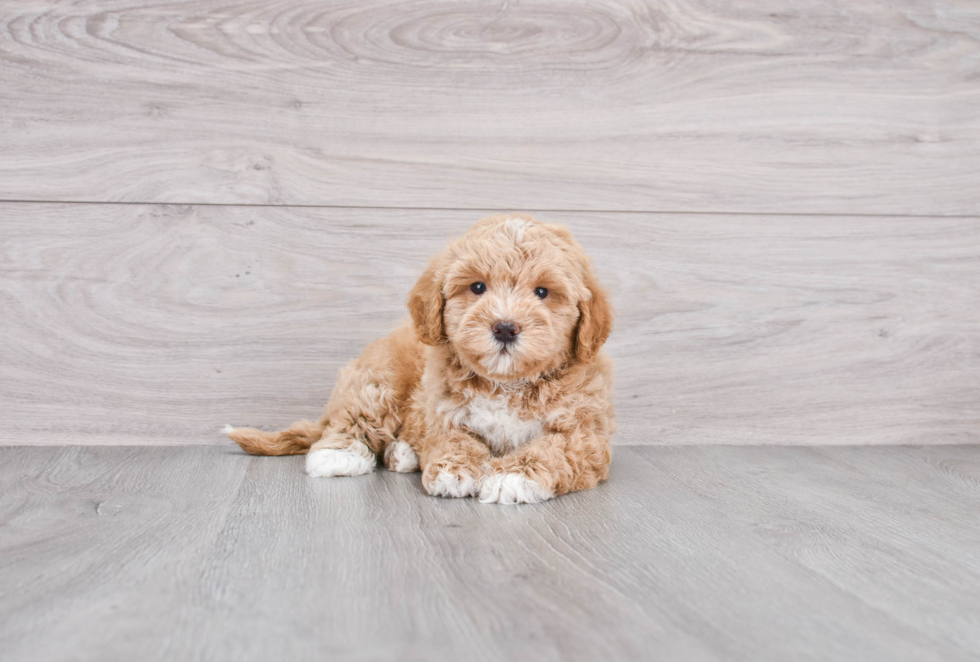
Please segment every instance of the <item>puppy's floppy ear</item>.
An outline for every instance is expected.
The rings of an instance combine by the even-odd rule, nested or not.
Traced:
[[[589,363],[595,359],[600,349],[611,333],[613,312],[606,292],[598,283],[591,266],[586,265],[584,272],[585,287],[591,295],[579,302],[580,317],[576,333],[576,345],[575,349],[577,358],[584,363]]]
[[[435,345],[444,340],[443,317],[443,309],[444,303],[440,279],[437,274],[441,262],[438,257],[433,258],[409,294],[408,307],[420,340],[424,343],[430,345]]]

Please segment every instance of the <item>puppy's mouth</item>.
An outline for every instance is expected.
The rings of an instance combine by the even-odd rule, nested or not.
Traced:
[[[529,373],[529,369],[527,352],[534,347],[533,338],[524,338],[525,325],[517,322],[506,322],[512,329],[499,328],[495,330],[491,324],[489,330],[480,319],[464,319],[460,325],[459,333],[450,335],[460,358],[477,373],[484,377],[498,381],[510,381],[524,376]]]
[[[520,358],[519,341],[514,341],[506,343],[494,340],[495,351],[492,355],[496,357],[508,357],[513,360]]]
[[[497,377],[505,377],[513,373],[519,364],[519,360],[516,343],[502,343],[497,340],[494,344],[494,350],[484,356],[479,362],[489,375]]]

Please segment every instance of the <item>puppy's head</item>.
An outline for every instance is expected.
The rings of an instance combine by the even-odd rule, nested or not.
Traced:
[[[565,227],[538,223],[525,214],[487,217],[433,260],[409,295],[409,307],[421,341],[431,345],[447,343],[465,366],[482,376],[498,381],[510,381],[539,375],[572,361],[591,362],[611,332],[612,313],[605,292],[598,284],[587,256]]]

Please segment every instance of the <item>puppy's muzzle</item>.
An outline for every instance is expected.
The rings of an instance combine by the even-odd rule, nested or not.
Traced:
[[[509,321],[497,321],[492,326],[492,331],[495,338],[506,346],[507,345],[514,342],[520,332],[520,328],[515,322]]]

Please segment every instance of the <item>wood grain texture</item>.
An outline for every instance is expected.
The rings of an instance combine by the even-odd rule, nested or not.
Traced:
[[[300,458],[253,458],[227,448],[0,447],[0,631],[5,661],[139,659],[153,660],[386,659],[413,660],[725,660],[974,660],[980,653],[980,570],[975,505],[980,495],[980,446],[812,448],[716,447],[618,448],[608,484],[536,506],[503,507],[423,496],[417,476],[380,472],[354,479],[307,479]]]
[[[202,583],[201,568],[205,558],[216,557],[215,541],[227,523],[230,509],[248,470],[247,462],[218,463],[219,453],[148,453],[140,449],[37,447],[25,453],[10,449],[0,451],[0,611],[0,635],[4,660],[148,659],[146,641],[161,642],[169,636],[179,609]]]
[[[812,3],[607,0],[495,2],[354,2],[349,0],[93,1],[24,0],[6,4],[0,14],[0,198],[10,200],[240,203],[422,207],[874,214],[980,215],[980,6],[971,2],[840,0]]]
[[[289,209],[203,206],[17,204],[0,204],[4,242],[0,242],[0,439],[4,443],[213,443],[222,423],[277,428],[322,411],[337,370],[405,315],[404,299],[429,256],[467,228],[480,214],[450,211]],[[980,219],[541,213],[539,219],[567,223],[590,253],[617,309],[617,324],[608,346],[617,366],[618,444],[788,444],[977,443],[980,429],[980,296]]]

